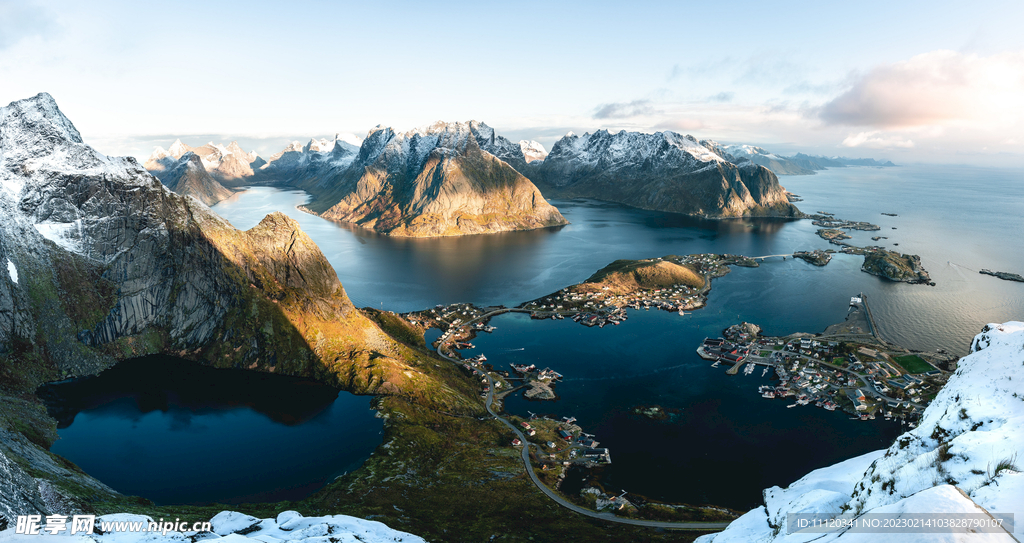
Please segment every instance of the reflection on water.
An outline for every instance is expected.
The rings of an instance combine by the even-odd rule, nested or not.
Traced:
[[[581,281],[614,260],[709,252],[754,256],[834,247],[815,235],[817,228],[808,221],[765,219],[707,220],[675,214],[647,211],[591,200],[550,200],[572,224],[562,227],[524,232],[431,239],[394,238],[315,217],[294,208],[308,200],[304,192],[257,187],[213,208],[239,228],[250,228],[275,209],[294,217],[324,252],[356,305],[411,311],[454,302],[515,305]],[[877,232],[853,231],[851,243],[862,246],[877,244],[920,255],[937,287],[896,284],[860,272],[857,266],[823,268],[839,282],[871,296],[873,312],[885,337],[915,349],[945,348],[960,354],[984,324],[1021,318],[1024,313],[1024,284],[1010,283],[976,273],[981,268],[1024,273],[1024,256],[1018,236],[1008,234],[1024,231],[1024,173],[1020,170],[919,166],[894,168],[839,168],[808,176],[785,176],[781,183],[804,198],[798,205],[807,212],[828,211],[846,219],[872,221],[883,228]],[[774,280],[799,283],[818,271],[809,266],[788,269]],[[802,311],[804,305],[790,304],[777,307],[778,312]],[[771,326],[773,315],[759,315],[757,321]],[[764,267],[779,266],[779,261],[767,261]],[[874,242],[872,235],[889,237]],[[814,330],[830,323],[818,322]]]
[[[120,492],[149,498],[159,503],[232,503],[302,499],[345,471],[355,470],[379,444],[382,421],[374,417],[367,397],[359,397],[304,379],[240,370],[220,370],[165,356],[151,356],[124,362],[94,378],[44,386],[37,392],[58,422],[59,440],[50,448]]]

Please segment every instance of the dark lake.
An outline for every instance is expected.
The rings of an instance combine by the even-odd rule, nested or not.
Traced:
[[[215,369],[167,356],[151,356],[125,361],[96,377],[43,387],[39,393],[58,422],[59,440],[50,448],[121,493],[146,497],[160,504],[269,502],[304,498],[338,476],[359,467],[381,441],[382,422],[370,408],[371,397],[357,396],[305,379],[233,369]]]

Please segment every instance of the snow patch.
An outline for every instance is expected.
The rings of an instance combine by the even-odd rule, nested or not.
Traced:
[[[8,258],[7,263],[8,270],[11,280],[17,285],[19,281],[17,269],[13,262]]]
[[[878,534],[858,533],[830,534],[785,534],[785,517],[792,512],[835,514],[839,505],[845,505],[848,512],[900,514],[935,513],[980,513],[982,508],[993,514],[1021,512],[1024,505],[1024,474],[1019,472],[1022,461],[1017,455],[1024,449],[1024,325],[1021,321],[987,325],[973,341],[970,354],[960,360],[959,367],[926,410],[917,428],[903,434],[886,451],[878,451],[815,471],[783,490],[777,487],[765,490],[766,505],[745,515],[721,533],[700,539],[704,543],[723,543],[742,540],[787,542],[804,541],[878,541]],[[899,541],[1012,541],[1007,534],[902,534]],[[1015,533],[1024,535],[1024,524],[1015,521]],[[764,526],[750,520],[755,518],[764,520]]]
[[[79,254],[85,254],[82,245],[83,232],[81,220],[67,223],[44,222],[33,224],[37,231],[45,238],[53,242],[65,250]]]

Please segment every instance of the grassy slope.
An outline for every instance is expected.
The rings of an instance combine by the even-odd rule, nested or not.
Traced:
[[[704,278],[689,267],[664,260],[617,260],[595,273],[579,286],[583,290],[594,290],[607,286],[610,292],[617,294],[626,294],[642,289],[653,289],[664,288],[680,284],[700,289],[704,286]]]

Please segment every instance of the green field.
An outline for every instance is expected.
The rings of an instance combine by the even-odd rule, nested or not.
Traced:
[[[768,357],[771,353],[771,351],[766,351],[760,351],[759,356],[763,358]]]
[[[909,373],[923,373],[934,370],[935,368],[916,355],[907,355],[894,358],[897,363]]]

